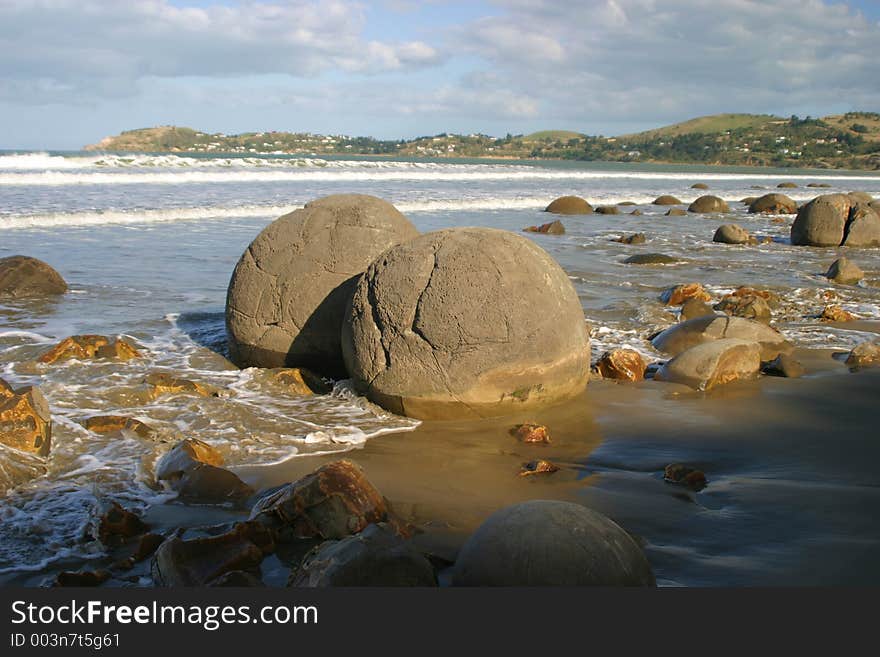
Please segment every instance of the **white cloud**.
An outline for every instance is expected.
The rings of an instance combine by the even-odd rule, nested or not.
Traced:
[[[216,77],[281,73],[308,78],[332,70],[374,73],[414,69],[437,64],[441,58],[434,48],[423,42],[366,41],[362,36],[366,19],[361,5],[347,0],[245,2],[237,6],[175,7],[166,0],[3,0],[0,4],[0,91],[33,89],[37,100],[44,100],[39,88],[64,88],[67,94],[130,93],[138,80],[148,76],[161,77],[199,76]]]

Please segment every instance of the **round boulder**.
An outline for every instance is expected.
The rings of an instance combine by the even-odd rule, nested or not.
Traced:
[[[697,345],[684,351],[663,365],[655,375],[654,380],[684,384],[697,390],[707,391],[717,386],[734,381],[753,378],[758,375],[761,363],[761,347],[757,343],[734,338],[727,338]]]
[[[0,258],[0,299],[7,298],[21,298],[40,297],[58,295],[66,293],[68,289],[66,282],[56,270],[46,263],[35,258],[19,255]]]
[[[331,377],[342,378],[346,376],[339,344],[340,331],[345,308],[359,276],[377,256],[390,247],[416,237],[419,233],[408,220],[389,203],[373,196],[351,194],[328,196],[309,203],[303,208],[283,216],[264,229],[243,254],[234,271],[229,285],[226,308],[226,323],[231,357],[240,367],[306,367]]]
[[[453,586],[653,586],[655,582],[650,566],[641,549],[625,530],[606,517],[581,505],[562,501],[534,500],[505,508],[491,515],[465,543],[454,566],[452,582]]]
[[[869,193],[857,191],[853,191],[846,194],[854,203],[862,203],[869,204],[873,202],[874,198]]]
[[[729,206],[724,200],[716,196],[710,195],[705,195],[696,199],[688,208],[688,212],[699,213],[712,213],[729,212]]]
[[[713,237],[713,242],[738,245],[751,243],[755,240],[750,233],[738,225],[734,224],[724,224],[717,229]]]
[[[791,228],[791,241],[794,245],[817,246],[880,246],[880,217],[874,209],[863,203],[855,202],[850,195],[836,194],[820,195],[798,209],[797,216]]]
[[[486,228],[458,228],[433,232],[388,250],[371,265],[356,287],[342,331],[342,350],[348,370],[358,389],[387,410],[417,418],[500,415],[527,406],[559,400],[581,392],[587,383],[590,368],[588,331],[578,296],[567,275],[551,256],[530,240],[506,231]]]
[[[860,267],[846,257],[841,257],[832,263],[825,275],[829,279],[837,283],[847,285],[855,285],[864,278],[864,273]]]
[[[748,210],[749,213],[785,214],[796,214],[798,206],[796,202],[786,195],[777,193],[770,193],[762,196],[752,201]]]
[[[584,214],[589,214],[593,212],[592,206],[583,198],[576,196],[565,196],[557,198],[546,207],[545,211],[550,213],[571,215]]]
[[[652,204],[661,206],[676,205],[682,204],[682,201],[675,197],[671,195],[661,195],[654,200]]]

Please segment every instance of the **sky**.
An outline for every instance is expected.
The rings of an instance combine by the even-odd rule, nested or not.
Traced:
[[[272,130],[372,136],[390,140],[448,132],[505,135],[553,128],[613,136],[708,114],[738,112],[817,116],[854,110],[880,111],[880,0],[473,0],[469,1],[359,0],[0,0],[0,149],[75,149],[124,130],[159,125],[182,125],[210,132],[234,133]]]

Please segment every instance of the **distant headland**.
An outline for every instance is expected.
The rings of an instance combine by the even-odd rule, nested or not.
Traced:
[[[880,112],[849,112],[822,118],[743,114],[722,114],[700,117],[684,122],[638,133],[611,137],[586,135],[578,132],[553,130],[523,135],[490,136],[482,134],[441,134],[402,140],[381,140],[373,138],[270,131],[236,134],[208,133],[185,127],[165,126],[126,131],[84,148],[91,151],[134,152],[168,152],[261,155],[364,155],[441,158],[558,159],[600,161],[829,168],[880,170]]]

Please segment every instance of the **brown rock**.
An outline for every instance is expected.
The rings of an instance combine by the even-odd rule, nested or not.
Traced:
[[[820,321],[827,322],[845,322],[852,321],[859,318],[836,305],[827,305],[824,309],[820,317]]]
[[[87,430],[100,434],[104,434],[113,433],[119,431],[130,431],[143,438],[155,438],[156,432],[153,428],[141,421],[131,417],[116,415],[106,415],[104,416],[92,416],[85,421],[84,425]]]
[[[795,214],[798,208],[797,203],[789,197],[783,194],[771,193],[756,199],[749,205],[748,213],[776,214]]]
[[[660,264],[664,265],[669,264],[674,264],[681,261],[677,258],[660,253],[640,253],[626,258],[623,262],[626,264],[649,265]]]
[[[594,211],[597,213],[607,215],[615,215],[620,214],[620,209],[616,206],[608,205],[596,207]]]
[[[676,355],[697,345],[728,338],[737,338],[743,341],[760,343],[761,351],[761,360],[771,360],[781,353],[791,352],[792,346],[781,333],[769,326],[762,323],[738,317],[722,315],[713,316],[697,317],[675,325],[652,337],[651,341],[655,348],[671,355]]]
[[[152,394],[156,397],[166,394],[193,394],[204,397],[217,397],[221,395],[219,389],[211,385],[194,382],[187,379],[176,377],[171,374],[162,372],[154,372],[145,377],[144,382],[150,389]]]
[[[110,572],[103,569],[93,571],[67,571],[59,573],[52,584],[52,587],[91,587],[98,586],[113,577]]]
[[[771,311],[767,302],[760,296],[756,295],[750,296],[728,295],[722,299],[719,303],[714,306],[714,310],[721,311],[728,315],[758,321],[769,325],[771,318]]]
[[[759,374],[761,359],[761,348],[758,343],[734,338],[725,338],[697,345],[680,353],[661,367],[654,376],[655,380],[683,384],[700,391],[708,391],[718,386],[739,380],[754,378]]]
[[[88,360],[98,358],[105,358],[125,361],[141,356],[136,348],[122,338],[118,338],[111,343],[111,339],[100,335],[86,334],[88,335],[75,335],[64,339],[47,352],[38,357],[38,362],[49,364],[68,359]]]
[[[530,423],[526,423],[517,425],[510,430],[510,434],[514,436],[519,440],[526,443],[551,443],[549,430],[546,426]]]
[[[21,298],[40,297],[58,295],[66,293],[68,288],[66,283],[59,273],[46,263],[31,257],[19,255],[0,258],[0,298]]]
[[[675,286],[667,289],[661,293],[660,300],[666,305],[678,306],[690,299],[695,299],[699,301],[707,301],[711,300],[711,296],[707,293],[701,284],[694,282]]]
[[[700,470],[683,464],[675,463],[666,466],[664,472],[664,480],[670,483],[683,484],[695,490],[699,491],[706,487],[707,481],[705,474]]]
[[[761,289],[745,286],[740,286],[723,298],[734,297],[751,297],[756,296],[765,300],[771,307],[775,307],[779,304],[780,300],[779,296],[775,293],[769,290]]]
[[[47,401],[37,387],[28,387],[11,394],[11,389],[4,380],[0,390],[0,443],[17,450],[47,457],[51,446],[52,423],[50,410]]]
[[[664,216],[686,216],[687,212],[681,208],[672,208],[666,212]]]
[[[162,587],[209,586],[227,573],[243,571],[258,577],[260,564],[266,555],[274,551],[274,542],[270,532],[258,522],[237,522],[232,530],[222,535],[184,540],[176,535],[164,541],[153,556],[151,571],[155,585]]]
[[[106,511],[101,516],[98,523],[97,537],[101,543],[109,547],[120,546],[130,539],[143,534],[147,532],[149,528],[138,515],[124,508],[114,500]]]
[[[253,508],[250,518],[264,524],[275,533],[276,539],[283,542],[303,538],[339,539],[362,530],[370,524],[388,520],[389,513],[384,498],[367,479],[361,469],[351,461],[339,460],[327,464],[296,482],[287,485],[260,500]]]
[[[626,349],[616,349],[602,354],[597,364],[597,369],[604,379],[635,381],[640,381],[644,379],[644,375],[647,365],[641,355],[637,351]]]
[[[712,305],[696,299],[689,299],[682,304],[680,317],[682,321],[708,315],[715,315]]]
[[[777,188],[785,189],[786,188],[796,188],[799,186],[798,185],[792,182],[782,182],[777,185]]]
[[[540,474],[551,474],[558,471],[559,467],[549,461],[541,459],[537,459],[523,464],[519,476],[528,476]]]
[[[683,204],[681,200],[673,196],[669,195],[661,195],[655,199],[652,203],[654,205],[659,205],[663,206],[672,205],[678,205]]]
[[[864,277],[864,273],[856,264],[845,257],[841,257],[833,262],[824,276],[839,284],[851,285],[855,285]]]
[[[850,368],[855,369],[868,366],[874,366],[880,364],[880,344],[872,342],[862,342],[850,351],[845,362]]]
[[[593,209],[591,205],[587,201],[580,197],[574,196],[564,196],[556,199],[547,206],[545,211],[557,214],[566,214],[570,215],[583,214],[588,214],[592,213]]]
[[[156,467],[156,477],[158,481],[166,481],[179,495],[179,499],[212,503],[221,503],[229,501],[239,501],[252,495],[254,491],[235,474],[223,468],[223,457],[217,450],[205,442],[195,439],[188,439],[180,442],[160,459]]]
[[[776,376],[790,378],[799,378],[805,374],[805,370],[801,363],[788,354],[781,354],[773,360],[768,362],[762,363],[761,371],[765,374],[772,376]]]
[[[710,189],[708,185],[704,183],[696,183],[692,185],[691,184],[691,189],[699,189],[703,190]]]
[[[704,195],[695,200],[688,208],[688,211],[694,213],[712,213],[729,212],[729,207],[727,203],[719,197],[711,195]]]
[[[713,237],[713,242],[738,245],[756,243],[755,238],[747,231],[738,225],[734,224],[724,224],[717,229]]]
[[[746,197],[740,200],[740,203],[744,205],[750,205],[760,198],[755,196],[749,196],[751,197]]]
[[[332,387],[329,385],[318,375],[305,368],[279,368],[271,371],[270,377],[272,381],[287,388],[290,393],[298,395],[327,394],[332,391]]]
[[[620,243],[634,245],[643,244],[647,241],[646,237],[644,233],[636,233],[626,236],[622,236],[614,240]]]
[[[638,209],[634,209],[633,211],[629,213],[632,216],[642,216],[643,214],[643,212],[642,211]]]
[[[832,186],[830,184],[822,183],[810,183],[806,185],[809,188],[828,188]]]
[[[531,226],[524,229],[524,232],[530,232],[554,235],[560,235],[565,233],[565,228],[561,221],[557,220],[552,222],[546,223],[539,226]]]

